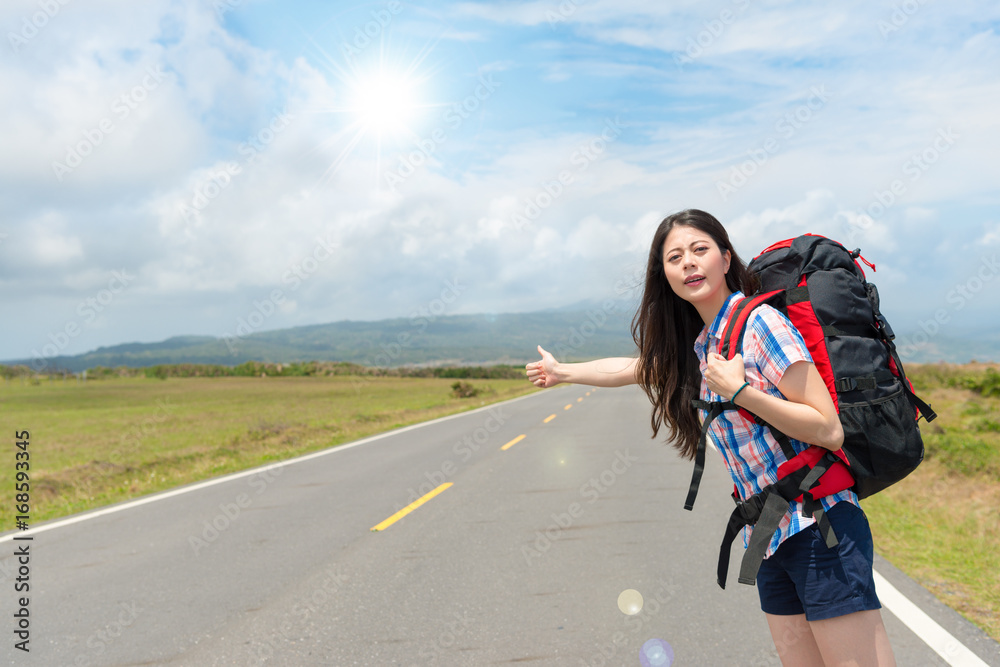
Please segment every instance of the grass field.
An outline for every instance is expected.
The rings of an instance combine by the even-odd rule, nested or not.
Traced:
[[[925,462],[906,479],[861,503],[870,519],[877,551],[960,613],[1000,642],[1000,388],[996,366],[924,365],[908,371],[920,396],[930,403],[939,416],[932,424],[921,423],[925,449]]]
[[[334,376],[322,377],[171,377],[165,380],[137,377],[79,381],[18,378],[0,381],[0,406],[5,432],[30,430],[32,523],[39,522],[343,443],[412,423],[424,421],[536,390],[524,379],[466,380],[481,393],[473,398],[456,398],[450,378]],[[940,366],[909,369],[919,394],[932,403],[940,418],[922,427],[926,448],[926,462],[907,479],[862,503],[870,519],[878,552],[1000,641],[1000,375],[995,366]],[[0,503],[0,527],[7,530],[15,525],[12,503]],[[8,465],[0,465],[0,485],[7,490],[14,486],[13,455]]]
[[[481,393],[473,398],[455,398],[451,379],[335,376],[318,377],[127,378],[81,381],[13,379],[0,383],[0,402],[5,432],[30,431],[31,521],[35,523],[343,443],[405,425],[459,412],[537,390],[524,379],[468,380]],[[12,502],[0,503],[0,525],[5,531],[15,526]],[[5,490],[14,488],[13,453],[8,465],[0,465],[0,484]]]

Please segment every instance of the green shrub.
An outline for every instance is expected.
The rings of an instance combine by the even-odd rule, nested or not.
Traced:
[[[480,390],[467,382],[461,381],[457,381],[451,385],[452,391],[452,395],[457,398],[470,398],[479,395]]]
[[[973,426],[974,430],[978,432],[991,432],[995,433],[1000,432],[1000,422],[989,418],[985,418],[974,421]]]
[[[1000,371],[993,368],[987,368],[981,375],[972,377],[963,378],[963,386],[984,396],[991,397],[997,396],[1000,397]]]
[[[981,473],[1000,474],[1000,449],[994,444],[979,437],[973,437],[964,432],[948,429],[942,434],[928,434],[924,435],[925,455],[927,459],[937,459],[951,470],[966,475]]]

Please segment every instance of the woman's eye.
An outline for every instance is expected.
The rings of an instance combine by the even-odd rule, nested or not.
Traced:
[[[709,248],[706,246],[701,246],[697,248],[696,247],[696,252],[700,252],[705,251]]]

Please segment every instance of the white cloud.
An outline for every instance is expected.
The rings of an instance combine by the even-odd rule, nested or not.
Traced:
[[[596,215],[584,217],[569,234],[565,242],[566,251],[570,257],[579,257],[585,259],[602,259],[619,254],[628,247],[628,235],[626,230],[619,226],[610,224],[602,220]]]
[[[23,221],[2,236],[0,248],[0,274],[11,280],[29,278],[50,281],[57,289],[62,290],[61,272],[78,271],[84,255],[84,244],[80,236],[72,231],[65,217],[56,211],[43,209],[33,217]]]
[[[55,267],[64,267],[84,255],[80,238],[63,232],[66,226],[65,221],[60,215],[49,212],[27,224],[24,229],[25,237],[22,247],[28,254],[20,260],[28,264],[36,263],[48,268]],[[19,252],[16,244],[7,251],[13,254]]]
[[[1000,223],[994,223],[986,227],[987,228],[986,232],[976,241],[976,244],[985,246],[997,244],[1000,244]]]
[[[515,23],[528,26],[532,26],[547,22],[546,13],[553,11],[553,4],[544,0],[540,0],[529,3],[516,3],[512,2],[496,3],[457,3],[453,8],[458,14],[503,23]]]
[[[415,138],[379,146],[368,136],[352,146],[344,115],[327,113],[344,87],[309,49],[290,59],[226,31],[208,2],[69,5],[13,59],[0,62],[0,88],[17,92],[0,111],[0,198],[5,205],[0,273],[22,300],[59,299],[70,318],[82,290],[93,290],[124,265],[138,276],[124,299],[107,312],[105,345],[148,330],[147,340],[177,333],[223,333],[274,289],[283,290],[288,302],[267,327],[399,315],[438,296],[449,279],[468,283],[452,312],[527,310],[610,296],[621,281],[643,271],[652,232],[665,214],[691,206],[711,211],[726,224],[745,259],[775,240],[811,230],[861,247],[879,266],[879,286],[914,319],[924,306],[904,296],[945,290],[974,246],[1000,244],[995,217],[982,219],[995,190],[993,161],[1000,148],[994,113],[1000,82],[993,68],[1000,42],[984,24],[1000,12],[990,6],[928,5],[885,40],[876,25],[890,10],[858,2],[830,11],[796,3],[756,2],[703,47],[693,64],[680,66],[671,59],[732,4],[582,1],[550,30],[546,12],[559,10],[560,2],[460,3],[451,29],[426,17],[407,34],[406,13],[394,20],[392,46],[407,37],[474,40],[457,69],[435,61],[435,84],[454,87],[438,98],[467,97],[481,74],[495,72],[503,87],[457,128],[443,121],[443,108]],[[430,158],[390,192],[385,175],[436,127],[447,131]],[[108,119],[114,127],[60,183],[51,166]],[[733,193],[720,197],[718,182],[726,182],[771,139],[778,144]],[[253,158],[246,148],[286,106],[293,117]],[[18,1],[0,9],[0,22],[14,25],[35,3]],[[622,133],[595,145],[610,118],[623,121]],[[809,106],[816,86],[829,90],[828,100]],[[946,266],[932,274],[919,267],[931,258]],[[912,165],[938,142],[926,169]],[[956,138],[945,148],[938,137],[950,127]],[[525,229],[513,222],[536,205]],[[884,204],[895,180],[905,187]]]

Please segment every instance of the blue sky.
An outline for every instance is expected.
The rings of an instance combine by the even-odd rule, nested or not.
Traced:
[[[997,186],[1000,7],[988,2],[805,3],[745,0],[662,3],[602,0],[519,2],[278,2],[269,0],[13,1],[0,7],[0,84],[5,93],[0,122],[0,282],[7,325],[0,337],[0,359],[76,354],[104,346],[185,334],[234,335],[241,319],[259,331],[348,319],[408,317],[434,306],[439,314],[520,312],[612,297],[630,298],[655,225],[668,213],[695,206],[719,216],[747,259],[775,240],[806,232],[826,234],[861,250],[879,268],[873,277],[897,333],[926,332],[925,339],[991,334],[1000,324],[1000,197]]]

